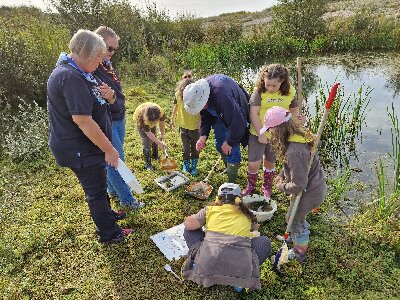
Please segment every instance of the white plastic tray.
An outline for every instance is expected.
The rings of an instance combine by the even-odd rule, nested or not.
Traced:
[[[170,191],[175,189],[185,184],[190,181],[188,177],[187,177],[183,174],[177,171],[175,171],[168,175],[165,175],[155,179],[155,182],[163,189],[167,191]],[[167,183],[169,182],[170,184]]]

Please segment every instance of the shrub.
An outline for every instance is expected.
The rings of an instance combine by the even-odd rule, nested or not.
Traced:
[[[18,97],[32,103],[34,101],[43,107],[46,102],[46,83],[48,77],[55,65],[58,56],[61,50],[65,50],[69,37],[68,30],[62,26],[49,23],[48,17],[36,9],[11,9],[3,13],[0,17],[0,25],[1,29],[0,34],[0,89],[1,91],[0,98],[2,104],[9,103],[13,106],[18,104]]]
[[[22,99],[19,99],[18,109],[11,110],[11,105],[7,104],[0,111],[0,131],[1,135],[0,140],[0,156],[7,156],[13,159],[20,160],[30,160],[34,158],[41,157],[45,153],[47,153],[48,129],[48,119],[47,112],[35,102],[28,102]]]
[[[278,5],[274,6],[272,10],[273,14],[272,27],[274,31],[284,36],[293,37],[298,37],[303,38],[309,41],[317,35],[324,33],[325,29],[325,23],[322,18],[323,14],[325,13],[327,2],[326,0],[279,0]]]
[[[66,25],[69,29],[71,35],[81,28],[93,30],[102,25],[111,27],[121,37],[119,49],[115,55],[117,60],[124,58],[130,61],[136,61],[143,49],[145,44],[144,33],[143,20],[139,10],[135,7],[125,0],[114,0],[110,1],[100,0],[50,0],[51,5],[60,13],[53,16],[54,21],[60,22]]]

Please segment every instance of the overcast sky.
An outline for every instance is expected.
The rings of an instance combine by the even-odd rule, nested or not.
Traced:
[[[223,13],[241,11],[260,11],[277,3],[277,0],[153,0],[149,3],[156,3],[160,9],[168,9],[170,17],[174,17],[179,12],[190,12],[194,13],[199,17],[205,17],[218,15]],[[0,0],[0,5],[14,6],[23,5],[32,5],[44,9],[46,6],[47,0]],[[145,0],[129,0],[134,4],[143,7]]]

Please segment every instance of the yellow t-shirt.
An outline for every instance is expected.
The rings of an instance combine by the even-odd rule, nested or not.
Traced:
[[[161,113],[161,118],[159,119],[162,119],[164,115],[164,112],[160,106],[155,103],[150,102],[146,102],[141,104],[135,109],[133,116],[134,123],[137,124],[139,115],[143,110],[150,106],[155,106],[159,108]],[[145,121],[144,120],[144,124],[150,128],[157,126],[160,120],[158,120],[153,122]]]
[[[289,142],[293,142],[302,143],[304,144],[309,142],[311,142],[306,139],[306,138],[301,135],[297,134],[292,134],[294,135],[290,135],[288,139]]]
[[[215,232],[223,233],[223,234],[239,236],[248,237],[253,237],[250,233],[251,227],[251,220],[237,209],[236,205],[226,204],[222,204],[224,205],[207,206],[206,211],[206,223],[205,225],[206,229]]]
[[[291,85],[288,95],[281,95],[280,91],[274,93],[266,92],[261,94],[261,104],[259,114],[259,119],[262,127],[264,123],[264,118],[267,110],[274,106],[279,106],[289,110],[289,107],[295,97],[296,93],[295,88]],[[250,133],[256,136],[258,136],[255,129],[252,124],[250,128]],[[271,138],[271,134],[268,132],[264,133],[267,138]]]
[[[186,112],[184,108],[184,104],[177,94],[175,95],[176,99],[177,110],[176,119],[176,124],[180,127],[185,128],[183,129],[195,130],[199,129],[200,125],[200,114],[192,115]]]

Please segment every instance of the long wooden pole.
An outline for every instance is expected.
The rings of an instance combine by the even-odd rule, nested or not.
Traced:
[[[299,57],[297,57],[297,88],[298,102],[299,114],[301,114],[302,110],[303,95],[302,86],[302,82],[301,63],[301,58]]]

